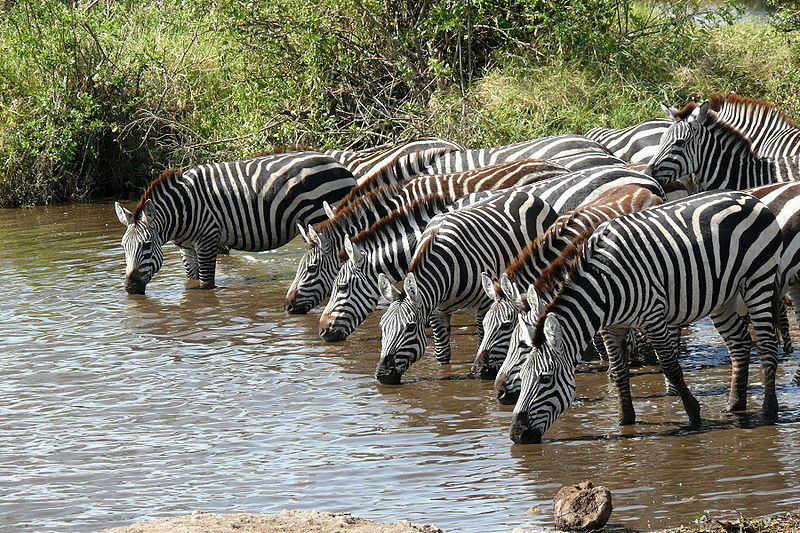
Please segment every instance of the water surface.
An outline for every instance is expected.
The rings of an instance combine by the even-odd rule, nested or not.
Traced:
[[[277,512],[284,508],[354,513],[380,522],[401,519],[435,523],[450,532],[508,532],[515,527],[549,527],[552,497],[561,485],[589,479],[610,489],[614,499],[613,523],[633,529],[674,526],[707,514],[720,518],[781,512],[800,507],[800,388],[788,384],[798,364],[795,355],[784,361],[778,375],[781,423],[765,427],[757,414],[761,399],[759,367],[751,367],[751,415],[723,415],[729,370],[719,338],[707,323],[692,327],[684,369],[709,421],[698,431],[689,431],[678,399],[663,396],[663,378],[650,367],[638,369],[632,383],[639,424],[621,429],[616,424],[616,400],[601,368],[589,367],[578,375],[578,402],[558,420],[541,445],[513,446],[508,437],[511,409],[495,405],[489,381],[443,378],[467,375],[476,347],[474,329],[460,317],[451,366],[438,366],[430,354],[407,373],[408,383],[398,387],[379,385],[373,376],[379,350],[378,316],[372,316],[346,343],[323,344],[316,335],[319,308],[307,316],[286,316],[281,304],[302,248],[295,242],[277,251],[255,254],[235,253],[218,261],[218,290],[200,291],[186,286],[176,247],[166,245],[164,265],[143,296],[127,296],[122,289],[124,262],[119,242],[123,231],[110,204],[72,206],[0,211],[0,527],[5,531],[88,531],[201,510],[216,512]]]

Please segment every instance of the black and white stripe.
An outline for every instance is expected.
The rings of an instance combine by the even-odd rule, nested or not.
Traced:
[[[145,286],[160,268],[163,258],[161,247],[169,240],[181,247],[187,275],[190,279],[199,279],[202,288],[214,287],[216,254],[221,246],[250,251],[269,250],[283,245],[296,235],[298,225],[316,224],[325,218],[323,202],[334,204],[343,198],[356,183],[351,173],[331,157],[315,152],[288,152],[233,162],[204,164],[184,171],[174,169],[165,173],[151,184],[133,214],[117,203],[115,207],[119,220],[128,228],[121,241],[126,257],[126,290],[130,293],[144,293]]]
[[[557,215],[553,209],[535,195],[518,189],[511,189],[484,200],[438,216],[430,222],[420,240],[405,278],[402,292],[396,289],[384,274],[379,277],[380,292],[391,304],[381,319],[382,345],[376,376],[382,384],[399,384],[402,375],[424,352],[426,345],[425,327],[433,316],[437,360],[442,363],[450,362],[449,334],[451,314],[458,311],[474,314],[480,323],[489,303],[483,296],[480,280],[481,271],[497,273],[531,240],[540,234],[555,221]]]
[[[349,244],[345,242],[350,252],[350,259],[343,263],[336,277],[331,297],[322,315],[320,330],[338,339],[345,338],[373,312],[380,296],[377,280],[378,274],[383,273],[393,282],[401,281],[421,232],[419,225],[404,222],[401,217],[396,224],[386,224],[378,230],[371,228]],[[659,184],[650,177],[630,169],[615,166],[574,172],[520,187],[518,190],[536,195],[555,208],[558,213],[566,213],[585,203],[591,202],[611,190],[627,185],[635,185],[651,191],[655,195],[663,198],[665,193]],[[454,204],[451,209],[486,199],[498,193],[492,191],[482,191],[467,195]]]
[[[310,225],[300,230],[306,246],[306,251],[299,262],[296,274],[287,291],[283,306],[290,314],[304,314],[321,303],[331,290],[332,283],[339,266],[336,256],[343,243],[344,235],[357,233],[379,219],[396,206],[392,200],[406,180],[422,172],[432,161],[458,146],[446,141],[435,139],[407,143],[394,148],[369,153],[369,157],[356,160],[359,164],[350,165],[360,174],[359,184],[346,195],[335,209],[326,207],[329,219],[314,226]]]
[[[618,389],[621,424],[635,422],[627,365],[619,353],[619,334],[613,331],[620,326],[641,328],[656,350],[664,374],[676,388],[692,424],[700,424],[700,408],[683,379],[668,325],[683,325],[709,315],[729,348],[733,368],[728,408],[735,411],[746,407],[747,371],[751,342],[745,321],[735,311],[740,296],[750,316],[764,372],[764,412],[767,417],[776,416],[775,374],[777,365],[774,314],[777,303],[776,273],[781,249],[781,231],[775,217],[763,202],[744,192],[703,193],[606,222],[597,229],[583,249],[569,279],[553,302],[540,315],[535,325],[522,326],[519,348],[529,353],[522,370],[522,390],[513,415],[511,438],[516,442],[537,442],[559,415],[571,404],[575,394],[575,367],[580,353],[602,327],[610,359],[608,372]],[[538,295],[528,293],[529,301],[535,301]]]
[[[464,171],[509,161],[524,159],[545,159],[560,164],[573,171],[604,165],[617,164],[621,165],[626,162],[611,155],[602,145],[583,136],[568,134],[541,138],[505,146],[480,149],[475,149],[449,152],[438,159],[427,169],[427,174],[442,174],[459,171]]]
[[[629,163],[648,163],[657,153],[662,135],[673,122],[668,119],[655,119],[622,129],[614,129],[599,127],[594,128],[586,132],[585,136],[601,144],[613,155]]]

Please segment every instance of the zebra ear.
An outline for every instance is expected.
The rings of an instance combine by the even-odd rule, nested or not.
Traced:
[[[666,104],[662,103],[659,105],[664,112],[667,119],[674,121],[678,121],[678,114],[679,110],[671,106],[667,106]]]
[[[329,219],[334,219],[336,215],[330,205],[327,201],[323,201],[323,208],[325,212]]]
[[[154,219],[156,214],[155,205],[149,197],[144,203],[142,207],[142,220],[147,223],[148,223]]]
[[[520,299],[520,295],[519,291],[516,286],[511,280],[509,276],[505,273],[500,275],[499,281],[501,288],[506,297],[515,303]]]
[[[481,272],[481,281],[482,287],[487,296],[493,301],[497,301],[498,297],[494,288],[494,282],[486,272]]]
[[[705,100],[699,107],[697,111],[696,121],[701,124],[705,122],[708,116],[709,102]]]
[[[309,244],[313,244],[318,246],[322,245],[321,239],[319,235],[310,223],[307,230],[307,235]]]
[[[404,278],[403,288],[405,292],[408,297],[414,304],[419,305],[420,303],[420,298],[417,284],[415,276],[413,273],[408,273],[405,279]]]
[[[306,244],[311,244],[310,240],[305,230],[302,225],[302,224],[298,223],[297,226],[299,230],[299,233]]]
[[[133,220],[133,217],[131,212],[122,206],[119,202],[115,202],[115,210],[119,220],[123,225],[127,226],[131,224]]]
[[[557,352],[562,351],[563,341],[563,332],[556,316],[550,313],[546,318],[544,324],[544,332],[545,338],[549,346],[550,346]]]
[[[381,295],[390,303],[398,299],[400,295],[400,291],[396,288],[393,285],[386,275],[381,272],[378,276],[378,284]]]
[[[531,309],[536,317],[540,316],[544,311],[544,301],[540,298],[536,289],[534,285],[530,284],[527,290],[526,297],[529,305]]]
[[[344,245],[345,250],[350,260],[354,265],[359,266],[363,263],[363,254],[359,248],[352,241],[348,236],[345,236]]]

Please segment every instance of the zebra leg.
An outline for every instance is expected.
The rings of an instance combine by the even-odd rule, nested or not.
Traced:
[[[787,307],[782,298],[779,303],[778,312],[779,336],[780,338],[783,353],[787,355],[792,353],[794,351],[791,338]]]
[[[648,339],[653,346],[664,374],[681,399],[689,419],[691,425],[700,425],[702,421],[700,414],[700,407],[699,403],[689,390],[684,380],[683,373],[677,358],[677,348],[674,342],[674,338],[661,315],[659,320],[654,320],[643,328]]]
[[[197,244],[195,248],[198,265],[198,274],[200,282],[200,289],[211,289],[215,287],[215,278],[216,258],[219,245],[217,239],[209,240]]]
[[[451,334],[451,314],[438,310],[434,310],[429,321],[432,330],[434,342],[434,351],[437,361],[441,364],[447,364],[450,362],[451,352],[450,340]]]
[[[629,328],[620,326],[612,326],[602,329],[602,336],[608,356],[608,378],[617,388],[619,425],[629,425],[635,423],[635,414],[630,387],[630,377],[627,353],[623,346],[625,340],[628,334]]]
[[[764,392],[762,409],[765,420],[774,422],[778,413],[778,404],[775,386],[775,381],[778,363],[777,356],[777,338],[775,328],[779,296],[773,284],[766,288],[761,284],[755,284],[745,288],[744,298],[747,305],[757,348],[762,365]]]
[[[722,337],[728,351],[731,362],[731,380],[727,406],[725,411],[729,412],[746,410],[747,400],[747,390],[750,355],[752,344],[752,340],[747,328],[749,320],[738,314],[735,309],[730,308],[711,314],[711,320]]]
[[[180,247],[181,259],[185,269],[187,278],[189,280],[199,280],[199,266],[196,251],[192,248]]]
[[[597,333],[592,339],[592,343],[601,361],[608,361],[608,355],[604,341],[601,333]]]

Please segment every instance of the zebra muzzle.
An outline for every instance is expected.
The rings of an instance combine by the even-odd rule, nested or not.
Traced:
[[[499,369],[499,365],[492,365],[489,356],[489,352],[484,350],[479,353],[478,354],[472,366],[471,371],[472,373],[477,375],[482,379],[487,379],[494,380]]]
[[[124,284],[125,291],[129,294],[145,294],[146,283],[141,277],[138,271],[135,270],[126,276]]]
[[[320,327],[319,332],[320,337],[327,342],[338,342],[346,340],[348,335],[344,328],[333,326],[326,327]]]
[[[512,441],[517,444],[536,444],[540,443],[542,434],[541,431],[536,428],[529,427],[529,420],[527,414],[523,412],[515,414],[512,420],[510,435]]]

